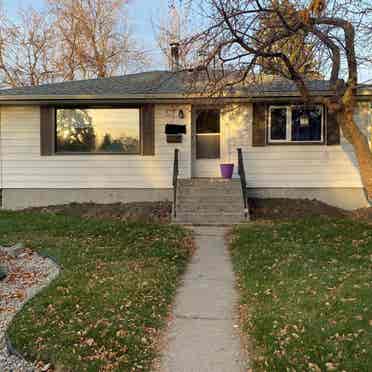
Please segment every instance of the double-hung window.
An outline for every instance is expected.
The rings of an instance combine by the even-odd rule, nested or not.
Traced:
[[[297,105],[269,106],[268,135],[269,143],[322,143],[324,139],[324,109],[322,105],[303,106]]]

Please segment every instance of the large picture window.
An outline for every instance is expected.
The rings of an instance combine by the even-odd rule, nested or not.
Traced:
[[[319,143],[323,142],[324,130],[324,108],[320,105],[315,105],[311,106],[271,106],[269,109],[269,143],[288,143],[295,142],[293,143],[310,142]]]
[[[65,108],[56,110],[56,153],[109,153],[140,154],[140,109],[114,108]]]

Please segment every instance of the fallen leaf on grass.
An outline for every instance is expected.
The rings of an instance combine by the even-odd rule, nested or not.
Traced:
[[[329,362],[327,363],[326,364],[327,371],[333,371],[337,370],[338,366],[336,364]]]
[[[119,337],[125,337],[127,334],[128,333],[124,330],[120,330],[116,332],[116,336]]]
[[[317,364],[313,363],[308,363],[308,368],[309,366],[310,371],[319,372],[321,372],[321,370],[319,366]]]
[[[84,343],[88,345],[88,346],[92,346],[94,343],[94,339],[92,338],[88,338],[90,339],[87,339]]]

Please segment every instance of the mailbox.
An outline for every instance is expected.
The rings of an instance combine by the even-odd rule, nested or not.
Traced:
[[[171,124],[167,124],[165,127],[165,132],[167,140],[167,143],[180,143],[182,142],[183,134],[186,134],[186,125]]]

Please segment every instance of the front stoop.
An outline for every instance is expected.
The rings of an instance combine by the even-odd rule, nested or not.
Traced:
[[[249,212],[247,217],[245,217],[243,202],[243,197],[241,187],[240,180],[236,179],[204,178],[182,179],[178,180],[177,189],[176,212],[176,217],[173,216],[173,222],[180,224],[205,225],[229,225],[241,223],[249,220]]]

